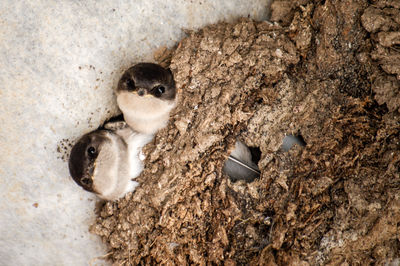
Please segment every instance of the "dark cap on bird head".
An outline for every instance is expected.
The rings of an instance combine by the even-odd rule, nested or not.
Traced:
[[[154,97],[163,100],[174,100],[176,93],[176,88],[175,83],[172,72],[168,69],[166,69],[157,64],[151,63],[139,63],[125,71],[120,80],[118,84],[117,90],[117,94],[124,91],[131,92],[136,94],[142,97]]]

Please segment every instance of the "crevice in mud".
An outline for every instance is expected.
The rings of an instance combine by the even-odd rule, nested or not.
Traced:
[[[305,147],[306,145],[306,143],[302,135],[298,134],[296,135],[286,135],[283,139],[281,147],[282,150],[286,152],[290,150],[294,145],[298,145],[300,147]]]
[[[256,165],[260,161],[262,153],[261,152],[260,148],[258,147],[249,147],[251,153],[252,159],[252,160]]]

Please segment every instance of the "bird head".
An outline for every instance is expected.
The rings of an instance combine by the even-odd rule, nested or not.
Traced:
[[[104,145],[108,140],[105,134],[102,130],[98,130],[87,134],[81,137],[73,147],[70,154],[69,161],[69,168],[70,174],[74,181],[80,186],[87,191],[96,193],[94,186],[94,176],[97,162],[96,161]]]
[[[170,70],[164,68],[159,65],[151,63],[139,63],[132,67],[127,70],[122,76],[118,84],[117,90],[117,94],[121,92],[128,92],[137,95],[141,97],[150,98],[154,98],[162,100],[173,101],[176,95],[176,88],[173,76]]]

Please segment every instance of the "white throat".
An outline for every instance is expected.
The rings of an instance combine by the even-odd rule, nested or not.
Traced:
[[[141,134],[134,131],[128,127],[109,135],[109,142],[104,144],[96,160],[96,165],[93,180],[93,187],[100,197],[107,200],[115,200],[123,196],[128,192],[134,191],[138,183],[133,180],[140,174],[143,169],[143,164],[140,156],[141,148],[153,139],[153,135],[149,134]]]
[[[109,199],[110,195],[115,191],[118,185],[119,168],[120,164],[118,145],[114,138],[109,138],[111,143],[104,147],[98,156],[95,162],[96,166],[94,170],[93,181],[93,187],[95,192],[99,193],[99,196],[105,199]]]
[[[153,97],[149,97],[139,96],[135,94],[128,92],[123,91],[119,93],[117,97],[117,102],[120,108],[124,115],[124,118],[128,125],[136,131],[141,133],[150,134],[154,134],[160,129],[166,126],[169,119],[169,114],[171,110],[175,107],[177,101],[171,101],[161,100],[157,98]]]

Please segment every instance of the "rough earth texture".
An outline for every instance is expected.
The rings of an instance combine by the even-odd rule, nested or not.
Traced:
[[[145,168],[139,179],[141,187],[118,202],[108,202],[100,208],[97,223],[90,228],[92,232],[101,236],[110,246],[109,258],[117,265],[154,264],[184,265],[191,264],[261,265],[382,264],[399,261],[400,253],[400,47],[400,5],[395,1],[315,1],[275,1],[272,5],[271,23],[242,20],[233,24],[222,23],[209,26],[197,32],[189,32],[173,52],[170,65],[179,89],[179,105],[171,116],[169,125],[157,134],[154,141],[145,147]],[[222,164],[232,150],[236,137],[261,150],[261,159],[258,164],[262,173],[260,178],[250,183],[239,182],[233,183],[221,172]],[[280,146],[285,134],[300,134],[308,145],[303,148],[296,146],[288,152],[281,151]]]

